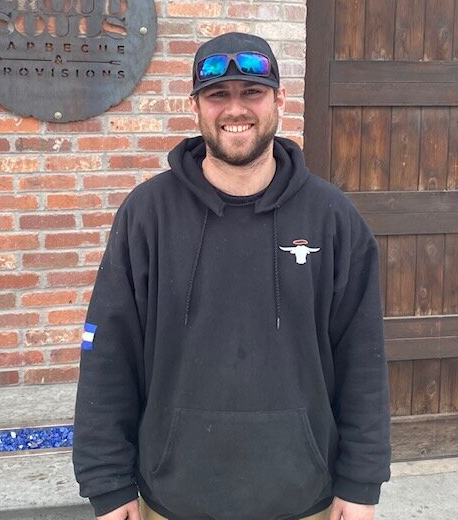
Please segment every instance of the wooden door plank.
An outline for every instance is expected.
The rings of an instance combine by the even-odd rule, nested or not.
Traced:
[[[450,456],[458,456],[458,414],[437,414],[435,415],[401,417],[393,417],[391,427],[391,436],[393,457],[393,461],[424,459],[428,458]]]
[[[458,108],[450,107],[449,134],[449,150],[448,163],[447,186],[447,190],[458,190]],[[458,32],[458,24],[457,26],[457,34]],[[457,35],[457,42],[458,40],[458,33]]]
[[[424,108],[422,111],[422,131],[420,155],[420,167],[419,190],[438,190],[445,189],[447,181],[448,165],[448,139],[449,117],[449,109],[433,108]]]
[[[425,414],[433,414],[438,412],[439,408],[440,369],[440,360],[415,360],[413,363],[413,378],[412,401],[412,415]]]
[[[331,109],[329,105],[329,62],[334,56],[334,0],[309,0],[307,4],[308,15],[307,20],[307,38],[305,110],[305,140],[304,153],[307,166],[316,174],[329,181],[330,177],[331,135]]]
[[[413,361],[396,361],[389,363],[390,404],[391,413],[393,416],[406,415],[411,415],[412,385]]]
[[[331,169],[331,181],[339,186],[346,191],[358,191],[360,183],[361,141],[361,108],[352,109],[340,108],[333,110],[332,127],[332,146]]]
[[[390,190],[417,190],[418,186],[419,156],[420,150],[421,114],[421,110],[417,108],[392,108],[392,120],[390,168]]]
[[[444,235],[421,235],[417,237],[417,258],[416,281],[416,315],[435,315],[442,314],[443,304],[443,291],[444,251]]]
[[[414,314],[415,296],[415,273],[416,251],[416,240],[415,236],[389,236],[388,241],[387,289],[386,316],[403,316]]]
[[[350,2],[347,0],[336,0],[335,21],[335,59],[361,59],[364,55],[365,14],[365,0],[353,0]]]
[[[396,0],[366,0],[366,16],[365,39],[365,58],[373,60],[393,60],[393,51],[395,27],[395,18]]]
[[[395,31],[395,39],[394,60],[411,60],[418,61],[423,58],[423,53],[425,14],[425,0],[415,0],[413,3],[412,0],[397,0]]]
[[[384,316],[386,313],[386,305],[387,283],[387,266],[388,244],[388,237],[384,236],[377,236],[376,239],[378,244],[379,254],[380,276],[380,280],[382,303],[383,310]]]
[[[445,256],[444,279],[444,297],[443,312],[446,314],[454,314],[458,313],[458,234],[451,234],[445,237]]]
[[[458,412],[458,358],[453,359],[445,359],[441,361],[441,380],[440,403],[440,412],[445,413]]]
[[[458,213],[458,191],[423,191],[419,192],[405,191],[385,191],[376,193],[366,192],[348,194],[348,196],[357,207],[361,213],[366,214],[370,213],[391,214],[425,213],[430,214],[445,213],[443,214]]]
[[[413,316],[385,318],[384,325],[385,336],[387,339],[408,338],[435,338],[451,336],[458,337],[458,314],[454,315],[430,316]]]
[[[425,29],[425,36],[424,61],[440,60],[447,61],[452,59],[453,38],[454,30],[455,0],[428,0],[426,4]]]
[[[360,190],[367,191],[387,190],[389,187],[389,171],[391,123],[391,108],[363,108],[362,115],[361,165],[361,171]]]
[[[456,358],[458,355],[458,336],[452,336],[448,337],[424,338],[418,338],[386,340],[386,347],[387,359],[391,361],[438,359],[443,359]]]

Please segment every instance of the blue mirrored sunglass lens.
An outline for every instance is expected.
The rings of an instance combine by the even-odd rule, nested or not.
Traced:
[[[213,77],[217,77],[222,75],[226,72],[229,60],[229,58],[225,55],[216,55],[205,59],[201,62],[199,70],[199,79],[209,79]]]
[[[247,74],[264,75],[268,75],[270,71],[270,64],[268,58],[264,56],[259,54],[247,53],[239,53],[236,58],[238,66],[242,72]]]

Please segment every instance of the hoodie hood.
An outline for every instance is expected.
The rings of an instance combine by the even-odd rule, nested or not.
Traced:
[[[275,137],[273,153],[277,163],[275,176],[263,195],[255,204],[255,213],[267,212],[279,207],[297,193],[307,180],[310,174],[305,165],[302,151],[296,143],[288,139]],[[192,138],[185,139],[169,153],[169,163],[173,172],[203,204],[217,215],[222,216],[224,211],[225,203],[218,194],[214,187],[207,181],[203,174],[201,165],[206,153],[205,141],[200,136]]]

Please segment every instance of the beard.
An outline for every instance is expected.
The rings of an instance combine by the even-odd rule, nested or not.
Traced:
[[[264,130],[258,128],[258,134],[252,144],[244,151],[246,142],[244,137],[240,137],[240,147],[236,151],[227,149],[221,139],[213,132],[205,121],[199,121],[200,131],[208,149],[213,157],[222,161],[232,166],[245,166],[251,164],[261,157],[269,148],[277,131],[279,118],[276,108],[275,108]],[[243,120],[226,122],[223,124],[245,124]],[[216,126],[221,129],[221,123]],[[224,132],[222,129],[219,131]]]

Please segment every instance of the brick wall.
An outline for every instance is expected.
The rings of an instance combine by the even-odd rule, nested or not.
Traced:
[[[201,1],[164,0],[156,2],[158,17],[158,39],[156,51],[146,74],[131,96],[103,115],[81,122],[66,124],[46,123],[30,118],[20,118],[0,108],[0,385],[35,384],[76,381],[78,373],[79,344],[86,308],[113,217],[122,200],[135,185],[167,168],[167,151],[183,138],[197,132],[188,108],[187,97],[191,88],[190,78],[193,54],[200,43],[213,36],[232,30],[257,34],[268,39],[279,59],[281,74],[289,96],[281,134],[302,143],[305,60],[305,30],[306,0],[267,1]]]

